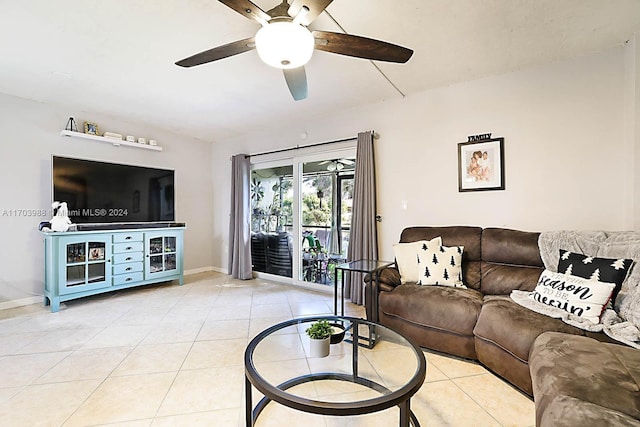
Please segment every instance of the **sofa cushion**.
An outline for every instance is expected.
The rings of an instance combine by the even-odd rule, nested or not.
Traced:
[[[601,427],[640,427],[640,421],[618,411],[568,396],[562,395],[555,397],[547,407],[541,417],[538,427],[573,427],[578,426]]]
[[[413,282],[414,283],[419,281],[418,258],[418,251],[433,248],[435,249],[441,246],[442,242],[441,237],[439,236],[428,241],[426,240],[421,240],[413,242],[403,243],[398,243],[393,245],[394,254],[397,267],[401,277],[401,283]]]
[[[462,258],[464,247],[460,246],[449,247],[441,246],[436,247],[432,246],[423,246],[418,252],[418,267],[419,277],[418,284],[423,285],[439,285],[466,288],[462,280]]]
[[[485,296],[483,306],[478,321],[474,330],[475,338],[475,349],[478,360],[488,368],[528,394],[533,394],[528,362],[528,356],[531,345],[540,334],[547,330],[557,330],[572,333],[585,333],[579,329],[568,325],[558,319],[554,319],[534,312],[516,304],[509,297],[501,296]]]
[[[482,285],[481,291],[486,295],[509,295],[512,290],[532,291],[535,287],[540,274],[543,270],[543,265],[538,248],[538,240],[540,233],[498,228],[486,228],[482,234],[482,262],[481,269],[482,277],[481,281]]]
[[[514,290],[531,291],[535,288],[538,278],[544,269],[540,267],[524,266],[517,266],[504,264],[481,262],[482,281],[481,290],[485,295],[508,295]]]
[[[471,337],[482,305],[482,295],[477,290],[435,286],[422,286],[415,284],[405,284],[397,287],[392,292],[384,292],[380,294],[379,308],[385,315],[396,317],[421,326],[459,335]]]
[[[537,426],[544,418],[547,425],[552,425],[556,415],[560,413],[556,399],[559,396],[566,396],[625,414],[635,419],[640,419],[640,350],[615,344],[604,343],[585,337],[569,335],[553,332],[547,332],[538,337],[532,347],[529,361],[536,407]],[[547,409],[552,411],[547,415]]]
[[[487,262],[526,266],[533,266],[542,267],[543,264],[538,247],[539,232],[531,232],[501,228],[485,228],[482,234],[482,259]]]
[[[527,362],[531,345],[540,334],[546,331],[558,331],[573,334],[583,334],[582,330],[566,324],[559,319],[552,318],[536,313],[513,302],[509,297],[501,296],[486,296],[474,332],[476,337],[492,343],[522,361]]]
[[[460,226],[446,226],[444,227],[408,227],[403,230],[400,237],[400,242],[410,242],[420,240],[430,240],[434,237],[441,236],[443,245],[448,246],[464,246],[464,251],[462,261],[463,283],[469,288],[480,290],[480,284],[481,241],[482,233],[482,227]]]

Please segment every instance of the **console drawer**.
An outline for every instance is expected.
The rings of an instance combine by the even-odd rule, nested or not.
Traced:
[[[144,257],[143,252],[127,252],[113,255],[113,265],[119,264],[135,262],[139,262],[143,261]]]
[[[137,232],[139,233],[117,233],[113,235],[113,243],[129,242],[138,241],[143,241],[143,237],[144,233],[143,233]]]
[[[137,273],[126,274],[115,276],[113,278],[113,285],[115,286],[124,284],[129,283],[139,282],[143,280],[143,272],[135,272]]]
[[[143,271],[144,264],[141,262],[130,262],[132,263],[121,264],[113,266],[113,274],[115,275],[124,274],[128,274]]]
[[[144,248],[143,242],[127,242],[125,243],[119,243],[113,244],[113,254],[132,252],[142,252]]]

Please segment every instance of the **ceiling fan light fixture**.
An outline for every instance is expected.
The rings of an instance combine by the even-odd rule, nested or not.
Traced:
[[[255,37],[255,46],[262,61],[271,66],[282,69],[298,68],[306,64],[310,59],[313,53],[315,41],[311,33],[307,28],[289,21],[283,21],[279,22],[273,22],[262,27],[257,33]]]

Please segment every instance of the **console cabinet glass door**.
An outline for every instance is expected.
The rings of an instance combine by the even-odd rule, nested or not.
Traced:
[[[162,233],[147,233],[145,240],[146,248],[145,273],[146,279],[158,277],[175,275],[180,268],[181,259],[178,255],[180,242],[178,233],[168,232]]]
[[[63,238],[59,240],[59,250],[65,262],[60,267],[58,280],[60,294],[66,294],[101,288],[110,286],[111,277],[110,258],[111,247],[107,236],[93,236],[89,238],[75,237]]]

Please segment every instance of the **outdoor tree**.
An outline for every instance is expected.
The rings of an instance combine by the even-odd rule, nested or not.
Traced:
[[[288,217],[292,217],[293,213],[292,206],[292,197],[288,194],[292,188],[293,182],[291,178],[286,178],[281,176],[278,180],[272,187],[273,195],[273,199],[270,206],[270,212],[273,214],[277,214]]]
[[[307,208],[303,210],[303,224],[307,225],[326,226],[330,226],[331,222],[331,208],[328,204],[324,205],[320,209],[319,200],[315,194],[308,194],[303,197],[302,203]]]

